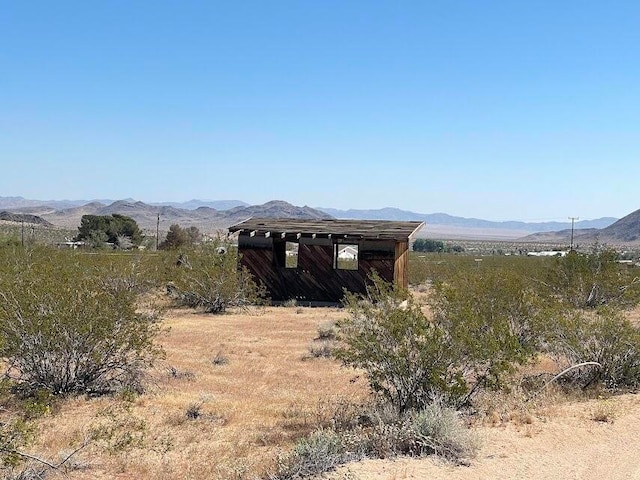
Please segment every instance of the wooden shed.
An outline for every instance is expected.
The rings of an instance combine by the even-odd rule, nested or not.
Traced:
[[[332,220],[315,220],[252,218],[228,228],[230,233],[238,232],[238,244],[241,265],[247,268],[267,289],[272,301],[276,303],[294,299],[300,303],[317,304],[334,304],[340,302],[344,295],[344,289],[356,293],[365,293],[368,275],[374,270],[386,281],[393,281],[406,288],[408,284],[408,253],[410,240],[425,223],[419,222]],[[349,246],[350,256],[340,255]]]

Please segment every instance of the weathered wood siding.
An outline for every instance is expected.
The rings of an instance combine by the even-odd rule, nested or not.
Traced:
[[[344,295],[344,289],[356,293],[365,293],[367,279],[372,270],[376,270],[383,279],[390,282],[395,280],[394,268],[398,263],[396,257],[397,249],[395,240],[367,240],[342,242],[329,239],[299,238],[298,261],[296,268],[286,268],[286,240],[278,238],[253,236],[240,233],[239,238],[239,251],[241,255],[241,263],[254,275],[255,279],[265,285],[272,301],[277,302],[295,299],[301,302],[319,303],[324,302],[339,303]],[[336,243],[358,244],[358,270],[345,270],[334,268],[334,248]]]
[[[395,257],[394,280],[396,284],[404,288],[408,288],[408,265],[409,253],[408,242],[396,242],[395,247]]]

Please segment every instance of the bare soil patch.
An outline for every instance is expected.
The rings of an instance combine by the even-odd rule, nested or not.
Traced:
[[[450,480],[541,479],[578,479],[582,480],[621,479],[640,479],[640,459],[637,452],[640,448],[640,438],[637,434],[640,424],[640,399],[632,393],[605,400],[600,399],[562,404],[548,410],[538,412],[529,423],[512,422],[498,426],[483,426],[475,429],[482,439],[483,446],[475,460],[468,466],[456,466],[434,458],[421,459],[401,458],[393,461],[369,460],[343,467],[329,477],[334,480],[364,480],[445,479]],[[609,410],[614,419],[607,421],[596,421],[597,414],[601,409]]]

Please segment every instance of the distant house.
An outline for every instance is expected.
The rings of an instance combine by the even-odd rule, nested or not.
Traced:
[[[553,250],[555,251],[547,251],[529,252],[528,251],[527,256],[548,257],[563,257],[567,255],[569,251],[557,251]]]
[[[230,234],[237,233],[240,262],[267,291],[273,303],[280,303],[291,299],[308,304],[336,304],[341,302],[345,290],[356,293],[365,293],[369,275],[374,271],[384,280],[404,287],[408,286],[408,264],[409,244],[424,222],[366,221],[323,219],[305,220],[293,219],[253,218],[228,228]]]
[[[85,242],[81,241],[63,241],[65,242],[60,242],[56,243],[56,247],[63,249],[76,249],[80,247],[84,247],[85,246]]]
[[[338,258],[342,260],[357,260],[358,256],[358,249],[352,246],[347,246],[338,250]]]

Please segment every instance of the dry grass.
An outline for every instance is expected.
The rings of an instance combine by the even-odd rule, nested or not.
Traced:
[[[364,401],[368,387],[355,372],[341,368],[335,361],[325,358],[309,358],[309,346],[321,331],[347,314],[342,310],[293,307],[261,307],[249,312],[236,311],[220,316],[196,314],[189,310],[166,310],[165,326],[170,330],[160,338],[168,356],[151,373],[151,384],[146,394],[133,398],[68,399],[55,409],[55,414],[38,421],[38,442],[28,451],[53,459],[81,442],[85,435],[98,426],[111,428],[112,436],[82,451],[77,460],[84,468],[49,477],[77,480],[92,479],[249,479],[272,467],[278,452],[292,446],[297,439],[312,431],[322,417],[326,418],[340,400]],[[617,398],[614,402],[595,400],[576,405],[553,385],[527,403],[525,391],[514,389],[508,394],[487,394],[482,400],[475,428],[499,432],[513,430],[527,438],[540,436],[550,422],[573,422],[578,415],[593,425],[595,420],[604,426],[619,425],[627,410],[634,411],[638,405],[622,406]],[[528,377],[555,373],[559,367],[549,358],[540,358],[535,364],[525,367],[521,374]],[[640,319],[640,309],[631,314]],[[129,440],[129,448],[118,448]]]
[[[31,449],[50,458],[80,441],[84,435],[97,425],[113,429],[113,437],[82,452],[81,457],[89,462],[88,468],[69,473],[65,478],[78,479],[116,478],[121,479],[239,479],[262,473],[271,466],[277,452],[313,429],[323,407],[342,398],[364,399],[367,389],[352,371],[341,368],[334,360],[321,358],[304,361],[310,341],[315,338],[320,324],[342,318],[345,312],[335,309],[322,309],[269,307],[247,312],[235,312],[220,316],[195,314],[187,310],[168,310],[165,324],[170,329],[161,339],[168,356],[152,372],[152,384],[148,392],[128,402],[118,398],[71,399],[64,402],[58,414],[39,421],[39,443]],[[117,443],[131,433],[140,437],[141,449],[136,445],[119,452]],[[226,363],[218,364],[212,361],[223,351]],[[193,375],[179,376],[171,372],[192,372]],[[108,416],[117,404],[117,416]]]
[[[634,325],[639,326],[640,324],[640,306],[639,306],[632,309],[627,312],[627,317]]]

